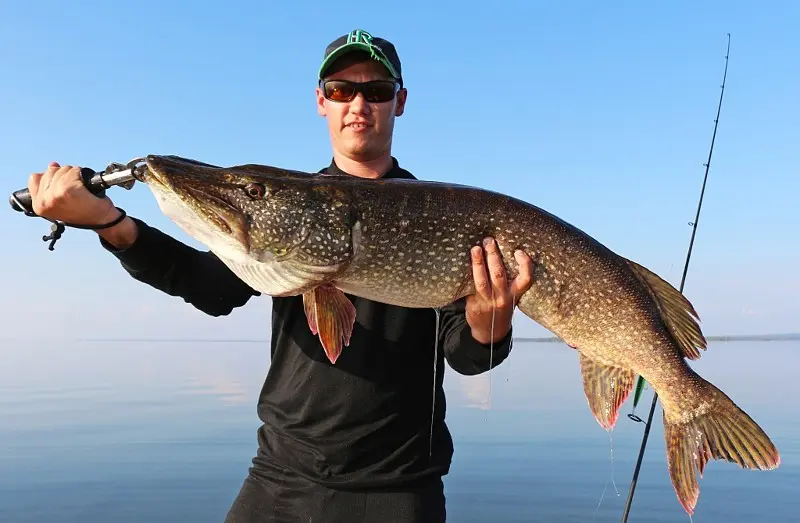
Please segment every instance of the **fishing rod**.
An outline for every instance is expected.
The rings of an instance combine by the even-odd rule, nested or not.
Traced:
[[[692,231],[680,284],[679,291],[683,292],[694,243],[708,177],[719,120],[727,75],[730,46],[730,33],[727,33],[727,48],[725,58],[725,64],[723,77],[712,137],[707,160],[704,164],[705,172],[695,218],[691,223]],[[633,498],[653,418],[658,399],[658,395],[654,390],[653,397],[645,427],[643,436],[627,499],[622,518],[622,523],[627,523]],[[644,385],[644,379],[639,375],[637,382],[633,408],[635,408]],[[644,422],[632,412],[628,417],[637,422]]]

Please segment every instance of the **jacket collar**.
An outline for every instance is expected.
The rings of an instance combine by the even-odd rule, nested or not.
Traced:
[[[388,171],[379,179],[393,178],[416,179],[416,177],[408,171],[400,167],[398,160],[394,157],[392,157],[393,164],[389,171]],[[335,160],[332,159],[329,166],[318,171],[323,174],[336,175],[348,175],[350,174],[342,170],[336,165]]]

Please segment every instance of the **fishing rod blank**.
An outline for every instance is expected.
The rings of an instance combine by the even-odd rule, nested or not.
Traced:
[[[694,243],[701,209],[708,177],[719,120],[727,75],[730,46],[730,33],[726,33],[728,41],[725,59],[725,65],[717,111],[707,162],[704,164],[705,172],[695,219],[692,223],[692,232],[679,289],[682,294],[684,287]],[[648,439],[654,413],[659,395],[654,391],[641,445],[639,452],[623,514],[622,523],[627,522],[646,446]],[[639,375],[637,382],[637,391],[641,391],[644,379]],[[636,421],[642,420],[631,413],[630,417]]]

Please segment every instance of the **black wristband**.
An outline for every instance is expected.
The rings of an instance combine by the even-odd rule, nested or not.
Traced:
[[[109,222],[104,224],[98,225],[84,225],[65,223],[65,225],[75,228],[91,230],[100,230],[109,228],[114,226],[120,223],[127,215],[124,209],[118,207],[114,207],[120,212],[120,216]]]

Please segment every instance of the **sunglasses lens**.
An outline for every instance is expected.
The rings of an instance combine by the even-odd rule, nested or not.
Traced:
[[[356,92],[355,87],[352,83],[345,81],[333,80],[324,82],[324,89],[325,97],[330,100],[340,102],[351,101],[354,97]]]
[[[393,82],[381,81],[376,81],[374,82],[368,82],[363,85],[362,92],[365,98],[368,102],[379,103],[385,102],[391,100],[395,94],[395,85]]]

